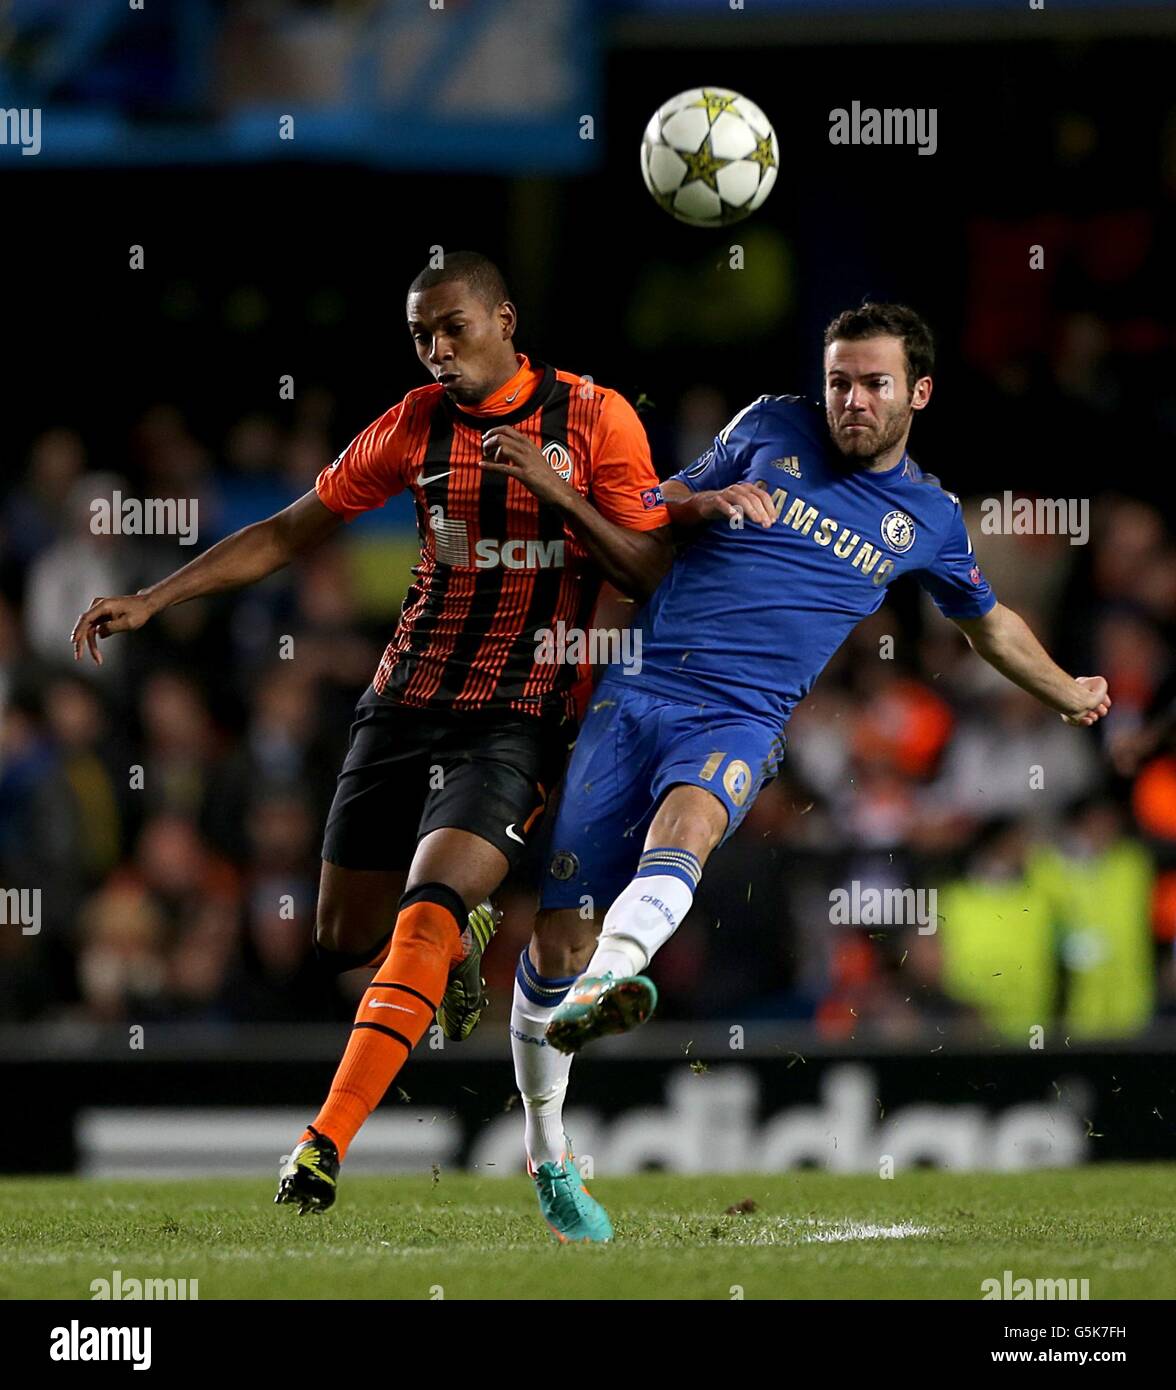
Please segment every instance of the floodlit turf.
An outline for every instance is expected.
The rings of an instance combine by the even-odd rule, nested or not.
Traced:
[[[0,1298],[90,1298],[90,1281],[100,1277],[199,1279],[199,1298],[715,1298],[891,1298],[978,1299],[987,1277],[1090,1279],[1090,1298],[1175,1298],[1176,1294],[1176,1170],[1171,1166],[1109,1166],[1003,1175],[914,1172],[888,1179],[815,1173],[689,1177],[661,1174],[598,1180],[591,1186],[613,1215],[618,1240],[607,1247],[558,1247],[539,1219],[529,1181],[471,1177],[460,1174],[393,1179],[343,1177],[338,1205],[326,1216],[300,1218],[292,1208],[272,1206],[272,1181],[130,1182],[11,1178],[0,1182]],[[727,1214],[746,1199],[756,1209]]]

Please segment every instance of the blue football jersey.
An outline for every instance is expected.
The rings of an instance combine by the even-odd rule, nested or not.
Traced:
[[[888,582],[911,572],[948,618],[980,618],[997,602],[977,564],[956,497],[907,457],[882,474],[852,468],[831,442],[822,407],[794,396],[763,396],[735,416],[708,451],[674,478],[694,491],[722,489],[742,480],[766,487],[777,517],[770,529],[750,520],[735,528],[722,518],[706,525],[675,562],[638,619],[642,643],[640,671],[609,670],[604,678],[682,702],[734,707],[782,726],[851,630],[884,602]]]

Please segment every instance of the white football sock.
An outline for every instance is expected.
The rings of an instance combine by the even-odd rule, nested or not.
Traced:
[[[545,1040],[544,1031],[555,1009],[563,999],[575,977],[553,980],[538,975],[525,947],[516,972],[510,1028],[516,1083],[525,1106],[525,1146],[533,1169],[546,1162],[561,1163],[566,1151],[562,1111],[573,1057],[559,1052]]]
[[[599,976],[610,972],[617,977],[629,976],[641,973],[650,960],[641,945],[636,942],[615,936],[606,938],[602,935],[596,950],[584,973],[588,975]]]
[[[646,851],[641,857],[637,875],[618,896],[606,915],[596,950],[584,973],[596,976],[610,971],[615,975],[639,974],[682,922],[689,910],[701,875],[701,866],[696,856],[687,851],[666,848]]]

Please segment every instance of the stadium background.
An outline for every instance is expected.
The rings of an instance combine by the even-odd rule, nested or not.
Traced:
[[[287,1144],[329,1081],[357,990],[320,981],[310,951],[320,833],[353,708],[388,638],[415,548],[409,506],[393,502],[296,567],[251,590],[170,610],[133,637],[107,643],[102,671],[72,664],[66,635],[94,594],[132,592],[192,557],[175,537],[94,537],[88,505],[97,496],[198,498],[201,547],[289,503],[360,428],[422,379],[402,324],[403,289],[434,246],[485,250],[503,265],[521,312],[520,348],[638,397],[663,475],[693,458],[733,411],[761,392],[818,392],[821,327],[864,295],[914,303],[939,337],[935,402],[916,427],[911,453],[966,499],[980,558],[1000,598],[1025,614],[1063,666],[1108,677],[1115,709],[1096,732],[1070,730],[971,656],[957,632],[902,585],[836,658],[792,723],[787,768],[709,869],[692,918],[658,957],[661,1022],[576,1067],[572,1131],[605,1168],[875,1167],[881,1145],[909,1162],[1004,1166],[1174,1154],[1171,1048],[1176,1001],[1176,748],[1173,741],[1176,556],[1167,501],[1176,422],[1172,238],[1176,161],[1173,20],[1158,5],[884,4],[755,4],[490,0],[463,4],[183,3],[152,9],[16,0],[0,17],[0,106],[43,109],[42,151],[33,159],[0,145],[6,264],[5,458],[0,495],[0,888],[42,890],[41,931],[0,926],[0,1072],[13,1108],[41,1137],[22,1163],[95,1172],[174,1171],[194,1119],[220,1116],[226,1168],[255,1172]],[[460,1161],[508,1172],[522,1163],[505,1028],[514,960],[529,931],[526,895],[516,891],[485,966],[494,1005],[474,1041],[421,1051],[356,1146],[354,1164],[405,1169]],[[734,86],[765,106],[782,142],[782,176],[760,215],[722,234],[679,227],[652,205],[636,170],[639,133],[660,100],[699,83]],[[851,103],[938,107],[938,153],[831,148],[827,113]],[[829,892],[850,883],[939,889],[938,932],[831,925]],[[1008,490],[1017,496],[1090,499],[1091,537],[985,535],[977,508]]]

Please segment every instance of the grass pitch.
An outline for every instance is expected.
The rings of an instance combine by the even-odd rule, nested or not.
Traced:
[[[89,1299],[92,1279],[198,1278],[200,1299],[520,1299],[524,1298],[681,1299],[980,1299],[983,1278],[1088,1278],[1091,1298],[1176,1299],[1176,1167],[1104,1165],[1086,1168],[997,1175],[916,1171],[889,1180],[815,1172],[689,1177],[661,1174],[597,1180],[591,1188],[610,1210],[618,1236],[611,1247],[559,1247],[540,1221],[530,1182],[443,1173],[439,1178],[343,1178],[336,1207],[324,1216],[299,1217],[292,1208],[272,1206],[274,1180],[140,1181],[14,1178],[0,1181],[0,1298]]]

